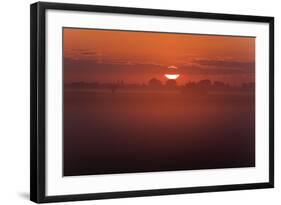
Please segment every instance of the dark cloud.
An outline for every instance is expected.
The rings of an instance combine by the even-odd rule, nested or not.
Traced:
[[[96,56],[99,54],[97,52],[89,51],[80,51],[79,54],[81,55],[92,56]]]
[[[253,73],[251,69],[232,68],[226,67],[218,67],[212,68],[197,66],[183,66],[185,67],[181,67],[182,71],[183,74],[196,75],[234,75],[247,74],[251,74]]]
[[[204,66],[218,67],[231,68],[254,68],[255,66],[255,62],[253,61],[242,61],[224,60],[216,60],[206,59],[202,59],[200,60],[194,60],[193,62],[199,65]]]
[[[91,58],[89,57],[97,58],[101,56],[101,54],[95,51],[93,51],[89,49],[66,49],[64,50],[66,55],[74,57],[74,56],[77,57],[82,57]]]
[[[163,70],[163,66],[155,64],[145,63],[130,63],[115,59],[116,60],[109,61],[106,63],[100,62],[96,59],[80,59],[68,58],[64,58],[64,69],[68,69],[69,72],[75,71],[84,72],[103,74],[107,74],[120,73],[132,74],[143,73],[147,72],[148,73],[153,73],[158,74],[162,72]]]
[[[199,59],[192,60],[192,63],[188,65],[185,65],[181,67],[182,71],[187,74],[200,75],[206,74],[207,75],[232,75],[247,74],[251,74],[255,73],[255,62],[242,61],[224,60],[201,59],[200,59]]]

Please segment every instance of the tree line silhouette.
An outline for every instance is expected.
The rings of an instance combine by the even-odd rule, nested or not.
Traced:
[[[255,83],[253,82],[243,83],[239,86],[234,86],[224,82],[220,81],[216,81],[212,82],[211,80],[207,79],[202,80],[198,81],[190,81],[183,85],[178,85],[176,80],[167,80],[164,84],[156,78],[151,78],[146,85],[144,82],[143,84],[131,83],[126,83],[122,80],[117,80],[119,81],[109,83],[91,82],[84,82],[82,81],[78,82],[74,82],[65,84],[65,88],[74,89],[82,89],[105,90],[110,91],[113,93],[120,91],[133,90],[138,91],[161,91],[178,90],[184,93],[190,93],[205,94],[209,92],[216,91],[229,91],[227,92],[236,91],[247,92],[255,90]]]

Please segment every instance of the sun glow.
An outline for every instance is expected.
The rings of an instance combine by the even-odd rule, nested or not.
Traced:
[[[181,75],[177,74],[165,74],[165,76],[167,79],[174,80],[175,80]]]

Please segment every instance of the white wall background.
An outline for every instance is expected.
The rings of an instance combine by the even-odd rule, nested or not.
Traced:
[[[29,200],[29,4],[35,2],[28,0],[1,1],[0,12],[0,125],[0,204],[32,204]],[[60,2],[93,4],[119,6],[138,7],[209,12],[241,14],[254,15],[266,15],[275,17],[275,91],[275,127],[275,166],[276,188],[272,189],[240,191],[194,194],[148,197],[120,199],[102,200],[98,201],[70,202],[66,204],[102,204],[106,205],[115,204],[184,204],[226,204],[230,205],[245,204],[279,204],[281,199],[281,180],[279,176],[281,169],[280,157],[281,151],[281,141],[279,137],[281,134],[281,110],[279,105],[281,104],[281,92],[278,91],[281,87],[281,73],[279,69],[281,61],[278,57],[281,47],[279,35],[281,37],[281,16],[279,0],[234,0],[230,1],[222,0],[194,0],[190,1],[186,0],[174,0],[170,1],[158,0],[120,0],[116,1],[112,0],[86,0],[82,1],[74,0],[60,0]]]

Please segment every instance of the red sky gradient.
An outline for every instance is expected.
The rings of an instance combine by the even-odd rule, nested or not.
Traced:
[[[178,84],[183,84],[189,81],[196,81],[204,79],[209,79],[213,81],[218,80],[234,85],[238,85],[244,82],[253,82],[255,77],[255,37],[249,37],[220,36],[208,35],[179,34],[144,32],[120,31],[108,30],[82,29],[64,28],[63,32],[64,42],[64,79],[65,83],[81,81],[90,82],[114,82],[122,80],[126,83],[146,83],[152,78],[157,78],[164,83],[167,79],[163,76],[167,71],[168,66],[176,66],[181,75],[177,80]]]

